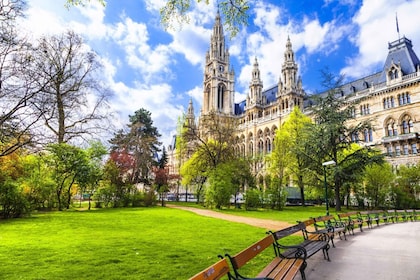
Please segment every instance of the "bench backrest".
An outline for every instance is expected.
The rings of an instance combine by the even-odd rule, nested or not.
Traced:
[[[227,261],[228,260],[224,258],[202,271],[198,273],[194,276],[189,279],[190,280],[218,280],[229,273],[229,266]]]
[[[243,266],[249,261],[255,257],[263,251],[269,247],[273,245],[274,241],[273,237],[270,233],[262,239],[243,250],[234,256],[226,255],[230,260],[235,271]]]
[[[338,216],[340,219],[345,218],[351,219],[353,217],[351,216],[356,217],[358,214],[359,213],[355,211],[353,212],[342,213],[338,214]]]
[[[280,239],[288,236],[300,231],[304,230],[306,227],[305,223],[301,222],[300,222],[296,225],[295,225],[285,228],[272,233],[273,237],[274,235],[275,240],[279,240]]]
[[[315,218],[315,222],[325,222],[333,220],[335,220],[334,216],[332,215],[328,215],[326,216],[320,216]]]

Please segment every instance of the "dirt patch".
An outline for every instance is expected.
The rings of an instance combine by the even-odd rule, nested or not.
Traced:
[[[222,213],[206,209],[201,209],[190,207],[179,206],[171,204],[165,205],[168,207],[180,209],[193,212],[199,215],[216,218],[230,221],[235,222],[246,224],[257,227],[264,228],[265,230],[269,230],[276,231],[290,226],[290,224],[286,222],[271,220],[254,218],[238,216],[229,214]]]

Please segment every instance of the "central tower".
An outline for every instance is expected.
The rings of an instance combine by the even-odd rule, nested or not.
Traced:
[[[201,111],[201,115],[203,116],[216,113],[217,114],[230,116],[234,115],[234,72],[231,68],[230,63],[229,52],[226,44],[219,12],[218,11],[216,18],[210,43],[210,49],[207,51],[206,56],[203,87],[204,91],[203,104]]]

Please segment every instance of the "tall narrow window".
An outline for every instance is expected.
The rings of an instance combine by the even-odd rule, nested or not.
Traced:
[[[392,147],[390,144],[388,147],[387,145],[387,155],[391,157],[393,156]]]
[[[217,105],[219,110],[222,110],[224,106],[224,87],[223,85],[219,85],[218,88],[218,96]]]
[[[413,154],[417,154],[418,153],[417,149],[417,145],[418,144],[414,143],[412,144],[411,145],[411,153]]]

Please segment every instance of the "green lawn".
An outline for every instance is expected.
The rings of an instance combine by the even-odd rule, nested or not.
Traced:
[[[264,229],[201,216],[182,210],[156,207],[156,208],[109,209],[100,210],[55,212],[33,215],[29,218],[4,221],[0,221],[0,279],[186,279],[215,262],[218,254],[238,252],[264,236]],[[298,207],[279,212],[273,211],[263,212],[259,211],[247,212],[235,210],[225,211],[234,214],[250,215],[257,217],[276,219],[291,222],[311,216],[315,213],[322,214],[324,209],[309,207],[304,209]],[[262,255],[252,267],[256,269],[269,257]]]

